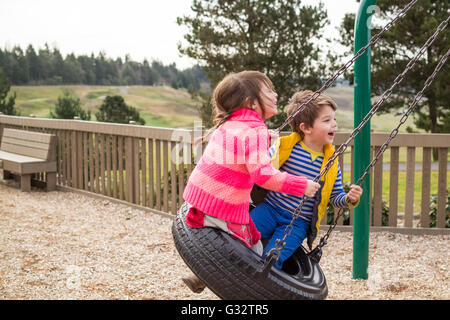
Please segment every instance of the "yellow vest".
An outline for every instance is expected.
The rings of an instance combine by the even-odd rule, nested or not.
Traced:
[[[311,223],[310,232],[308,232],[308,244],[311,249],[312,244],[319,232],[320,222],[325,215],[327,206],[329,201],[338,172],[338,163],[336,160],[329,170],[321,179],[323,182],[323,186],[321,192],[321,200],[317,210],[317,216],[313,215]],[[276,169],[279,169],[289,157],[294,146],[301,141],[300,133],[294,132],[291,135],[278,138],[273,145],[275,153],[272,155],[271,162]],[[324,168],[330,157],[334,154],[335,148],[330,144],[324,145],[324,158],[322,163],[321,172]]]

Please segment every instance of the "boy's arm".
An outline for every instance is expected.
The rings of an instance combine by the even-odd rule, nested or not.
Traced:
[[[353,203],[348,199],[347,194],[343,188],[342,180],[342,176],[341,171],[339,166],[338,168],[338,172],[336,180],[334,185],[333,188],[330,199],[330,203],[335,207],[340,208],[351,208],[355,207],[359,204],[359,200],[354,203]]]

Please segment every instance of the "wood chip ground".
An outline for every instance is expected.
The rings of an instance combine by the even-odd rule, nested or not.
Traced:
[[[192,293],[182,284],[181,277],[191,274],[175,249],[170,230],[172,222],[169,218],[115,203],[69,192],[56,191],[46,193],[33,188],[32,193],[24,193],[16,188],[0,183],[0,299],[212,299],[219,299],[208,288],[201,294]],[[352,280],[352,233],[335,231],[325,249],[321,264],[326,275],[329,288],[328,299],[450,299],[450,274],[449,270],[450,254],[450,236],[412,236],[390,233],[372,233],[370,237],[369,280]]]

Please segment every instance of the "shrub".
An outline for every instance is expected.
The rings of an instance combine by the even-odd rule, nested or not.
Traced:
[[[79,98],[75,96],[72,90],[68,89],[62,89],[63,95],[59,96],[55,105],[55,113],[51,112],[49,117],[59,119],[74,119],[75,116],[80,117],[81,120],[90,120],[91,116],[90,111],[86,112],[81,107],[81,102]]]
[[[429,214],[430,220],[430,227],[436,227],[437,213],[437,194],[435,194],[431,196],[430,205],[430,210]],[[450,228],[450,194],[447,189],[446,194],[445,215],[445,226],[446,228]]]
[[[96,113],[97,120],[103,122],[123,123],[127,124],[131,121],[135,121],[142,125],[145,124],[145,120],[141,118],[139,113],[137,109],[133,107],[126,104],[122,96],[118,95],[113,96],[107,96],[101,106],[98,113]]]

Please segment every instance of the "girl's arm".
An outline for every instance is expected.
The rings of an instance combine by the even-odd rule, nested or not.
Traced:
[[[304,194],[308,184],[308,179],[301,176],[292,175],[286,172],[282,172],[274,168],[271,164],[268,149],[269,134],[267,128],[258,128],[257,138],[251,135],[249,136],[254,138],[246,140],[246,147],[248,147],[246,160],[245,164],[253,182],[265,189],[300,196]],[[315,184],[311,180],[310,184]]]

